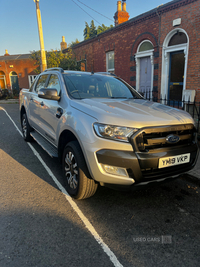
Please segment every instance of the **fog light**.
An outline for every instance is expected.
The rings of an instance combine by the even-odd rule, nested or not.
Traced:
[[[122,176],[129,177],[127,172],[125,168],[123,168],[107,165],[101,164],[103,169],[105,172],[113,175],[117,175]]]

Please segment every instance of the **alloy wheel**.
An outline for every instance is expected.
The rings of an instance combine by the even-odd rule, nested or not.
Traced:
[[[75,190],[78,186],[78,167],[74,154],[70,151],[66,154],[65,161],[65,175],[67,179],[68,185],[69,183],[70,188]]]
[[[24,117],[22,121],[22,128],[23,134],[26,139],[27,136],[27,129],[26,118]]]

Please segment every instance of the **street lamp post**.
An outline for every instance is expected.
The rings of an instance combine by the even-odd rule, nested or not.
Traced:
[[[46,55],[44,47],[44,43],[43,34],[42,26],[41,15],[39,5],[39,0],[33,0],[36,4],[36,11],[37,17],[38,29],[40,42],[41,58],[41,66],[40,64],[41,72],[43,72],[46,68],[47,70]]]

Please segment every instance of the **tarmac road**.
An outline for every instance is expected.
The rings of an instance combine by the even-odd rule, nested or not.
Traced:
[[[73,201],[62,192],[63,188],[61,167],[58,161],[49,157],[37,143],[30,143],[36,151],[34,155],[31,148],[23,139],[13,123],[20,129],[18,104],[0,104],[9,114],[10,118],[0,109],[0,242],[0,267],[36,266],[40,267],[63,266],[84,266],[89,267],[106,266],[170,266],[199,266],[200,258],[199,250],[200,244],[200,187],[191,180],[177,179],[169,183],[150,189],[130,193],[114,191],[100,186],[97,192],[92,198],[81,201]],[[59,182],[55,185],[54,178]],[[47,167],[51,170],[49,173]]]

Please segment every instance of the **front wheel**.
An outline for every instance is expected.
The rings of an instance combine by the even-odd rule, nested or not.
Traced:
[[[25,141],[29,142],[33,140],[32,135],[31,137],[30,133],[32,130],[31,126],[30,126],[26,115],[25,113],[22,115],[21,124],[23,136]]]
[[[95,181],[89,178],[89,174],[84,158],[82,151],[77,141],[73,141],[69,143],[68,143],[65,148],[63,154],[62,164],[64,176],[64,181],[66,189],[70,196],[71,196],[76,199],[85,199],[90,197],[95,194],[96,190],[97,190],[98,184],[95,183]]]

